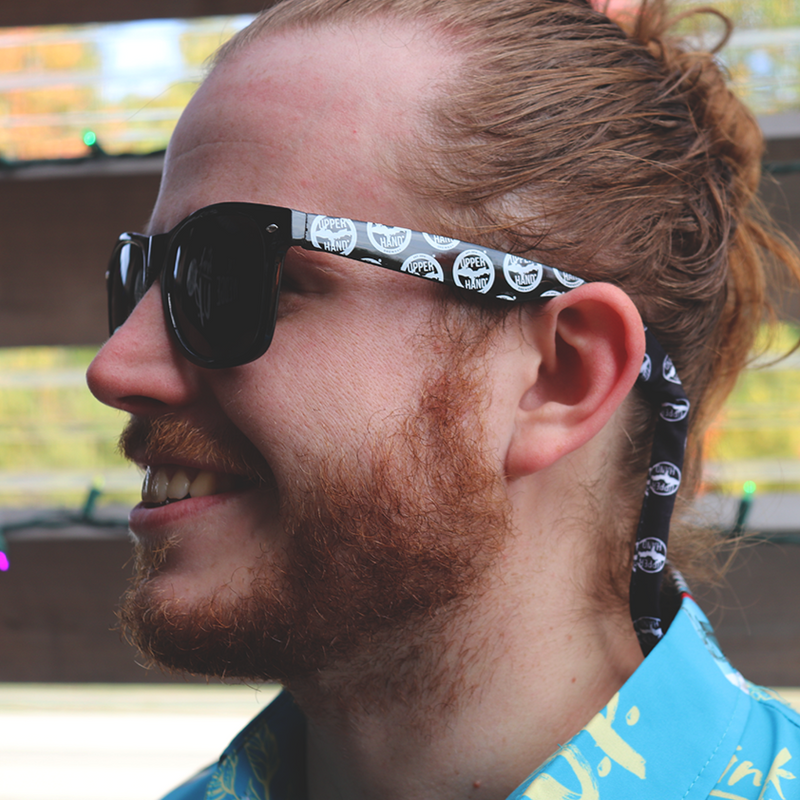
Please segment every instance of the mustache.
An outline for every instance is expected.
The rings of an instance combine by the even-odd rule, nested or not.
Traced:
[[[275,481],[267,461],[252,443],[236,428],[227,428],[223,431],[201,427],[172,413],[156,417],[132,416],[120,436],[118,448],[122,455],[132,461],[151,464],[187,461],[191,463],[207,464],[216,471],[241,476],[258,485],[274,485]]]

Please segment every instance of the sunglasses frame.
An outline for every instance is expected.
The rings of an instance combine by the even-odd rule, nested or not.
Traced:
[[[583,279],[532,260],[479,245],[415,230],[252,203],[228,202],[204,207],[187,217],[168,233],[149,235],[129,232],[121,234],[114,248],[106,276],[109,298],[109,328],[111,336],[127,318],[141,297],[127,303],[127,312],[121,321],[115,308],[114,285],[121,270],[119,252],[124,245],[132,244],[141,249],[145,268],[142,296],[156,280],[161,279],[162,303],[166,321],[172,337],[184,357],[198,366],[217,369],[234,367],[254,361],[266,353],[274,334],[283,264],[286,252],[292,247],[340,256],[354,261],[438,282],[489,298],[512,302],[549,299],[584,283]],[[262,309],[252,344],[241,351],[224,357],[207,357],[197,351],[183,334],[176,313],[177,301],[170,272],[165,268],[175,257],[187,233],[205,220],[223,215],[244,217],[258,226],[266,259],[263,268],[267,274],[267,307]]]

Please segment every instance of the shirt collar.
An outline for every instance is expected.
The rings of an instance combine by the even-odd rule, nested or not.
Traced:
[[[747,719],[749,697],[746,683],[723,657],[707,619],[689,595],[684,595],[681,607],[665,636],[605,707],[585,727],[521,784],[508,800],[524,798],[594,800],[601,797],[636,797],[642,800],[661,797],[706,798],[727,765],[739,741]]]

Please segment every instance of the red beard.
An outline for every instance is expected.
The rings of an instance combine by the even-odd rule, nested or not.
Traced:
[[[428,383],[418,409],[367,452],[341,452],[314,463],[301,463],[295,479],[277,487],[282,525],[289,536],[283,566],[253,564],[249,595],[234,599],[216,597],[212,586],[207,599],[191,606],[158,597],[151,587],[149,577],[167,568],[169,543],[158,552],[138,544],[134,582],[124,599],[120,616],[124,628],[145,656],[169,668],[208,675],[290,683],[358,662],[375,668],[379,655],[391,651],[413,661],[416,643],[431,637],[458,603],[478,593],[481,579],[510,528],[510,514],[499,466],[488,455],[478,417],[484,403],[475,372],[468,370],[466,356],[460,365],[451,363]],[[122,437],[122,450],[167,453],[177,457],[206,452],[217,463],[244,464],[249,477],[270,480],[267,466],[249,443],[218,437],[167,416],[154,420],[135,418]]]

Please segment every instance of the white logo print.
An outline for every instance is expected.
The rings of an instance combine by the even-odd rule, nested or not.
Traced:
[[[394,255],[403,251],[410,243],[412,234],[410,230],[404,228],[387,226],[375,223],[367,223],[367,232],[369,240],[377,250],[388,255]]]
[[[649,381],[652,371],[652,362],[650,357],[646,352],[639,373],[644,381]]]
[[[460,253],[453,264],[453,279],[458,287],[483,293],[488,292],[494,281],[495,274],[493,262],[481,250],[469,249]]]
[[[445,281],[442,266],[432,256],[425,254],[415,254],[406,259],[401,267],[401,271],[414,275],[431,279],[441,282]]]
[[[667,547],[663,541],[654,537],[650,537],[637,542],[635,552],[633,569],[651,573],[656,573],[661,571],[666,563]]]
[[[508,284],[514,289],[521,292],[529,292],[534,290],[540,283],[543,273],[543,269],[541,264],[512,255],[507,253],[503,262],[503,273]]]
[[[554,268],[553,271],[558,281],[565,286],[569,288],[575,288],[585,283],[583,279],[566,272],[563,272]]]
[[[690,405],[688,399],[680,399],[673,402],[666,401],[662,404],[660,414],[661,418],[669,422],[677,422],[683,420],[688,416]]]
[[[676,384],[680,384],[680,380],[671,358],[667,355],[665,356],[662,369],[662,373],[665,380]]]
[[[344,218],[334,218],[322,216],[317,216],[314,220],[310,234],[312,242],[317,248],[339,255],[349,255],[355,247],[357,242],[357,234],[355,226],[352,220]]]
[[[423,233],[424,238],[431,246],[440,251],[447,251],[453,249],[459,244],[459,240],[441,236]]]
[[[649,471],[648,489],[661,496],[667,496],[675,494],[679,490],[681,479],[681,473],[678,467],[671,463],[666,462],[660,462],[652,466]]]
[[[552,289],[542,293],[540,296],[543,299],[548,298],[552,298],[560,296],[565,293],[554,289]]]
[[[636,632],[641,635],[650,635],[659,640],[663,637],[663,633],[659,619],[654,617],[644,616],[636,619],[633,624]]]

